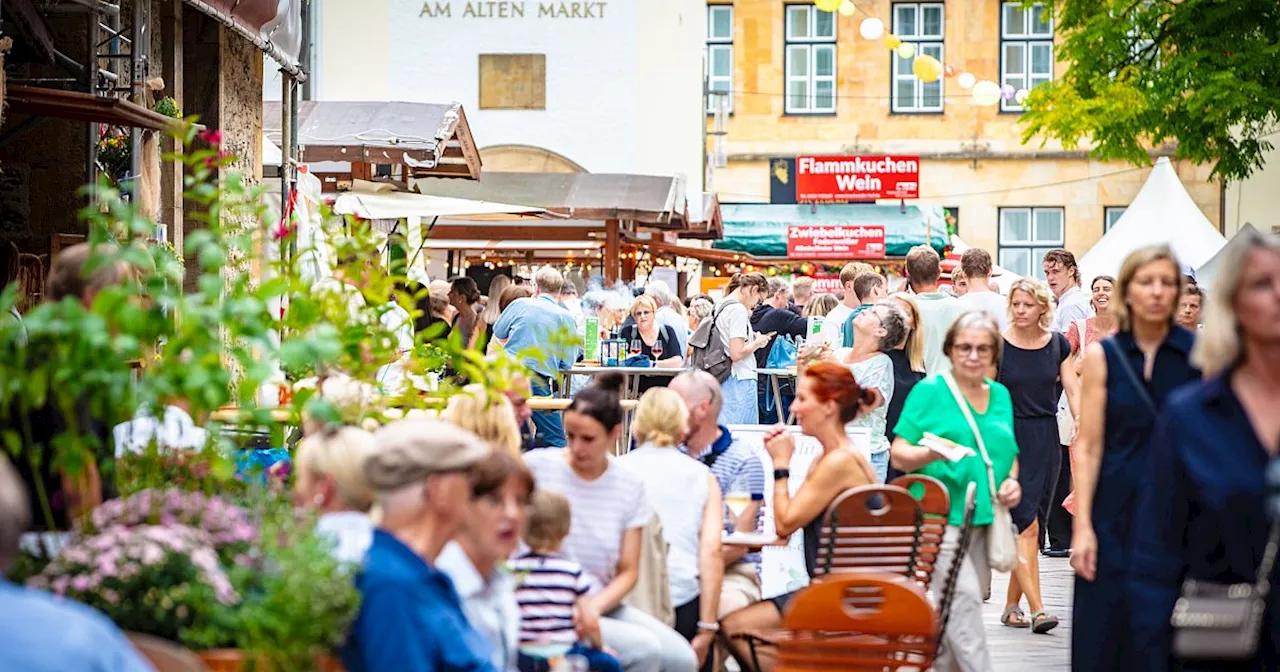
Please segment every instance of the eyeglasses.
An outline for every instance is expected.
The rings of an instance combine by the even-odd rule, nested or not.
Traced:
[[[954,344],[953,351],[961,357],[969,357],[976,353],[981,357],[990,357],[994,352],[994,346],[988,344],[976,345],[965,343]]]
[[[652,315],[654,314],[653,311],[636,311],[636,312],[632,314],[637,317],[641,316]]]

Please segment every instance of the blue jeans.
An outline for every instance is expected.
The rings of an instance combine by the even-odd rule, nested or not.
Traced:
[[[532,420],[536,428],[536,433],[534,437],[534,448],[557,447],[566,447],[566,443],[561,416],[558,411],[536,411],[532,412]],[[534,396],[549,396],[552,392],[550,382],[534,374],[531,381],[531,390]]]
[[[870,464],[876,473],[879,483],[883,484],[887,482],[888,469],[890,464],[890,451],[882,451],[870,454]]]
[[[759,412],[757,392],[757,381],[751,379],[743,380],[730,377],[722,383],[723,404],[718,419],[720,425],[754,425],[759,424]]]
[[[589,672],[622,672],[621,664],[615,657],[598,649],[588,647],[575,643],[565,655],[578,655],[587,659]],[[539,658],[520,653],[518,660],[518,668],[520,672],[550,672],[550,660]]]

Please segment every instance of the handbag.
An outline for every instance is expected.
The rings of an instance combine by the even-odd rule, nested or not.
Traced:
[[[1173,652],[1179,659],[1189,661],[1240,661],[1252,659],[1256,653],[1270,586],[1269,578],[1274,567],[1280,535],[1280,521],[1273,522],[1255,583],[1222,584],[1188,579],[1183,584],[1180,597],[1175,604],[1171,619],[1173,630]]]
[[[978,449],[985,464],[989,483],[989,491],[993,512],[993,521],[987,534],[988,550],[988,564],[992,569],[1002,572],[1012,571],[1018,562],[1017,543],[1017,532],[1008,508],[998,501],[997,496],[998,491],[992,462],[987,451],[980,431],[967,403],[949,370],[942,375],[974,434]]]

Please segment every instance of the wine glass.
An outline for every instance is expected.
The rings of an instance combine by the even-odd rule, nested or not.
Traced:
[[[726,519],[726,527],[731,530],[735,527],[738,519],[751,504],[751,496],[745,473],[740,473],[733,478],[726,490],[724,497],[724,502],[732,517]]]
[[[642,344],[641,339],[637,338],[630,341],[630,356],[639,356],[642,352]]]
[[[661,360],[664,352],[664,347],[661,339],[658,339],[651,347],[652,356],[655,361]]]

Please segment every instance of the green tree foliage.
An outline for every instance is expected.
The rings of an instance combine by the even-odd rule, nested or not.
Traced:
[[[1215,175],[1229,180],[1242,179],[1261,166],[1280,125],[1280,4],[1273,0],[1052,0],[1058,36],[1057,58],[1070,64],[1064,77],[1036,88],[1027,100],[1024,142],[1036,137],[1060,139],[1068,148],[1092,142],[1094,156],[1106,160],[1121,160],[1140,165],[1150,164],[1149,148],[1176,141],[1178,158],[1213,164]]]

